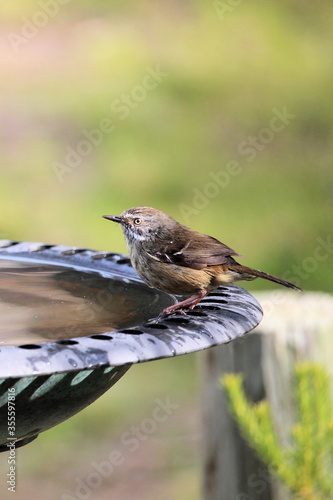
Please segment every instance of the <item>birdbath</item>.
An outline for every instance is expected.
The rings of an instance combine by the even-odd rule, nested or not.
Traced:
[[[0,240],[0,451],[7,451],[9,444],[15,442],[15,448],[29,443],[42,432],[60,423],[89,405],[117,382],[133,364],[186,354],[229,342],[247,333],[257,326],[262,317],[262,311],[258,303],[248,292],[237,286],[220,287],[210,294],[193,310],[184,315],[179,314],[158,318],[160,311],[177,301],[175,297],[147,287],[136,275],[126,255],[37,243]],[[9,423],[9,411],[13,417]]]

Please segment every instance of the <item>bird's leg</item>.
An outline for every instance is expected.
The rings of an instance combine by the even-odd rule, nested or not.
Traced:
[[[207,291],[203,290],[200,290],[197,294],[190,297],[182,301],[172,305],[163,310],[161,314],[159,316],[160,318],[165,316],[168,315],[178,312],[185,315],[186,314],[183,310],[183,308],[192,309],[207,295]]]

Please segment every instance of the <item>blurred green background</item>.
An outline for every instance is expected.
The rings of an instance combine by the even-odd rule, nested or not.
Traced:
[[[332,267],[333,154],[332,41],[333,5],[328,1],[305,3],[298,0],[282,0],[277,4],[262,2],[202,2],[104,1],[27,0],[3,3],[0,8],[1,119],[0,204],[2,215],[0,238],[63,244],[103,250],[127,252],[120,228],[102,219],[101,214],[118,214],[130,206],[149,205],[167,212],[194,229],[215,236],[246,257],[244,263],[281,276],[285,274],[306,289],[331,291]],[[170,397],[180,408],[128,457],[124,465],[99,487],[89,492],[89,498],[167,499],[175,497],[194,500],[200,498],[200,355],[135,366],[109,393],[73,419],[40,436],[36,442],[18,452],[18,498],[53,499],[64,498],[65,491],[74,497],[78,478],[84,480],[93,469],[91,463],[103,461],[113,449],[119,449],[122,434],[152,413],[156,398]],[[1,456],[0,490],[6,494],[7,457]],[[260,280],[245,286],[250,290],[273,289],[274,285]]]

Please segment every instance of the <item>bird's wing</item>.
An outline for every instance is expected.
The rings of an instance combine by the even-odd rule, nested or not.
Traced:
[[[208,266],[225,264],[229,262],[231,256],[241,256],[231,248],[212,237],[192,231],[190,233],[182,235],[175,241],[170,241],[164,245],[155,245],[147,251],[152,258],[161,262],[187,267],[200,270]]]

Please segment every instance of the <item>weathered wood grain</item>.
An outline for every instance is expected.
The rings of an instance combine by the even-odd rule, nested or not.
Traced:
[[[226,345],[210,350],[204,354],[203,365],[203,447],[204,451],[203,466],[203,500],[289,500],[291,497],[284,487],[269,475],[266,467],[246,444],[228,411],[226,398],[220,384],[221,375],[225,373],[243,373],[247,395],[254,402],[267,397],[272,410],[275,428],[280,441],[285,446],[290,443],[290,430],[295,420],[295,409],[293,395],[294,366],[297,361],[310,360],[322,363],[333,377],[333,297],[323,293],[298,293],[280,291],[267,293],[257,293],[255,296],[264,309],[264,318],[261,324],[251,333]]]

